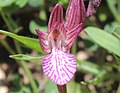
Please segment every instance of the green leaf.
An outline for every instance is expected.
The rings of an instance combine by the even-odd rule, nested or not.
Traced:
[[[28,0],[16,0],[15,4],[19,6],[21,8],[25,6],[28,2]]]
[[[88,91],[88,87],[83,85],[79,85],[81,84],[75,82],[74,79],[76,78],[73,78],[67,85],[67,93],[91,93],[89,89]]]
[[[42,26],[38,25],[35,21],[32,20],[29,25],[30,32],[35,35],[37,35],[36,31],[34,30],[37,28],[44,32],[47,32],[47,26]]]
[[[44,54],[44,53],[40,47],[39,40],[37,39],[26,37],[17,35],[6,31],[0,30],[0,33],[3,34],[4,34],[14,39],[19,41],[20,42],[24,44],[30,48],[31,48],[43,54]]]
[[[116,20],[116,21],[120,22],[120,17],[119,19],[120,16],[118,11],[116,7],[117,2],[115,1],[117,0],[106,0],[109,8],[111,11]]]
[[[118,25],[114,28],[113,33],[116,37],[120,39],[120,25]]]
[[[85,85],[88,84],[92,84],[97,85],[104,82],[106,80],[112,79],[115,80],[119,80],[120,74],[119,76],[119,72],[118,74],[111,72],[107,71],[103,70],[105,71],[101,71],[96,77],[89,81],[86,81],[80,82]]]
[[[106,81],[106,77],[107,79],[109,75],[107,71],[101,71],[95,78],[89,81],[84,81],[80,83],[87,85],[85,84],[95,84],[96,85],[102,83],[105,79]]]
[[[116,61],[119,66],[120,64],[120,57],[119,57],[115,55],[114,56]]]
[[[15,2],[17,0],[0,0],[0,7],[4,7],[9,6]]]
[[[9,57],[17,60],[26,61],[34,61],[39,60],[42,61],[40,60],[44,57],[43,56],[39,56],[35,57],[29,55],[21,54],[17,54],[15,55],[10,55]]]
[[[59,3],[63,4],[61,5],[68,3],[68,0],[59,0]]]
[[[30,6],[35,7],[37,7],[44,4],[44,0],[29,0],[29,2],[28,2]]]
[[[90,73],[95,75],[99,75],[97,74],[102,73],[100,72],[106,70],[102,67],[98,65],[91,62],[85,61],[81,61],[77,60],[78,66],[77,65],[77,70],[85,73]]]
[[[110,51],[119,56],[120,56],[120,43],[119,39],[114,36],[111,34],[107,32],[106,32],[103,30],[93,27],[87,27],[85,30],[90,37],[98,44],[104,48]]]
[[[57,87],[56,84],[49,80],[47,83],[47,86],[45,88],[44,93],[58,93]]]
[[[110,33],[112,33],[116,27],[120,26],[119,23],[117,23],[116,21],[109,24],[107,24],[104,26],[104,30]]]
[[[120,93],[120,83],[118,87],[118,88],[116,92],[116,93]]]

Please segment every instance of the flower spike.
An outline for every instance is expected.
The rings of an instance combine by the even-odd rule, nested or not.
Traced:
[[[87,17],[93,16],[92,15],[97,12],[96,11],[97,8],[100,4],[101,0],[90,0],[89,3],[87,11],[87,15],[86,13]]]

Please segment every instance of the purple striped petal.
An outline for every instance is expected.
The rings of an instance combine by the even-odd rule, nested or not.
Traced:
[[[66,44],[65,48],[68,49],[68,52],[74,43],[78,35],[82,28],[82,24],[80,24],[73,29],[71,31],[67,31],[66,36],[66,42],[65,40]]]
[[[63,85],[68,83],[73,77],[75,72],[76,72],[76,67],[77,65],[76,60],[74,56],[74,55],[66,53],[62,52],[64,51],[58,51],[60,50],[53,49],[52,53],[46,56],[45,55],[42,61],[42,67],[44,72],[50,79],[51,80],[57,84],[59,85]]]
[[[51,45],[47,38],[48,34],[43,32],[39,31],[39,29],[36,29],[36,31],[39,37],[40,45],[44,52],[48,53],[47,54],[51,52]]]
[[[50,17],[48,25],[48,34],[52,29],[52,28],[55,24],[57,22],[59,24],[63,22],[63,10],[61,5],[60,4],[56,4],[56,5],[52,11]]]
[[[70,0],[69,5],[66,12],[66,21],[65,25],[66,29],[70,30],[77,26],[78,24],[83,23],[83,25],[84,25],[86,18],[86,11],[84,3],[84,0]]]
[[[96,14],[96,10],[99,5],[101,1],[102,0],[90,0],[89,3],[87,11],[87,17],[89,17],[93,15],[95,12]]]

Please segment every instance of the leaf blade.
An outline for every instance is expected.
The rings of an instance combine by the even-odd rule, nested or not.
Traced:
[[[30,48],[31,48],[43,54],[44,54],[44,53],[41,48],[39,42],[40,41],[34,38],[31,38],[17,35],[6,31],[0,30],[0,33],[3,34],[4,34],[16,40],[17,40]]]
[[[35,57],[29,55],[21,54],[17,54],[15,55],[10,55],[9,57],[13,59],[24,61],[33,61],[40,60],[44,57],[43,56],[39,56]]]
[[[114,36],[113,35],[102,30],[94,27],[87,27],[85,30],[90,37],[98,44],[104,48],[114,53],[119,56],[120,56],[120,41]]]

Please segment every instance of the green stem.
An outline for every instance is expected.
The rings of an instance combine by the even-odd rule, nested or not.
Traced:
[[[30,81],[31,87],[32,85],[33,93],[40,93],[38,88],[32,76],[32,74],[24,61],[23,61],[19,63],[23,68],[27,75]],[[9,21],[10,20],[6,18],[6,13],[1,9],[0,8],[0,12],[3,19],[8,27],[8,28],[11,32],[15,32],[13,31],[16,29],[12,28],[12,26]],[[18,53],[21,53],[22,52],[18,42],[14,40],[15,46],[16,48]],[[10,17],[12,16],[8,16]],[[11,19],[12,19],[13,18],[11,18]],[[14,21],[13,20],[13,22],[14,22]],[[7,47],[6,46],[6,48],[7,48]]]
[[[14,40],[14,42],[16,49],[18,53],[22,53],[22,51],[18,41]]]
[[[33,91],[33,93],[40,93],[38,88],[33,78],[32,74],[29,69],[25,62],[23,61],[21,61],[21,65],[23,68],[28,77],[30,81],[30,83],[32,87]]]
[[[76,40],[72,47],[71,52],[72,54],[76,55],[77,47],[77,42]]]
[[[120,82],[119,85],[116,93],[120,93]]]
[[[20,64],[23,68],[28,77],[30,81],[30,83],[32,87],[34,93],[39,93],[39,89],[38,89],[36,84],[33,78],[32,74],[29,69],[25,62],[26,61],[21,61],[21,64]],[[20,47],[18,42],[15,40],[14,41],[15,45],[18,53],[22,53],[22,51]]]
[[[111,0],[107,0],[107,2],[108,6],[114,17],[116,21],[120,22],[120,16],[116,8],[115,7],[114,3],[112,2],[115,2]]]
[[[7,19],[5,14],[2,8],[1,7],[0,12],[2,17],[8,28],[12,33],[13,31],[13,30],[10,24]]]
[[[120,15],[120,0],[116,0],[118,5],[118,12]]]
[[[3,39],[4,40],[0,40],[1,43],[6,49],[10,54],[15,54],[15,52],[13,50],[5,40]]]

